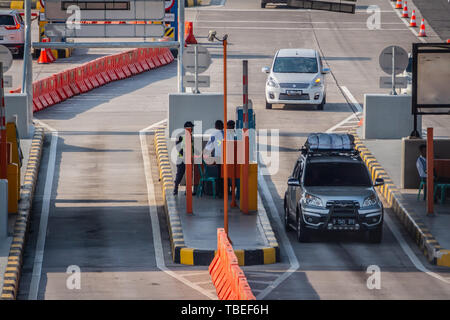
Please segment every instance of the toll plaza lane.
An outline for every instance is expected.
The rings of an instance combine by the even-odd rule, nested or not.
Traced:
[[[279,141],[260,141],[260,146],[278,144],[279,149],[278,168],[275,173],[263,178],[268,190],[266,197],[259,189],[268,212],[273,216],[271,221],[281,247],[281,264],[271,265],[242,267],[257,299],[429,299],[450,297],[450,285],[444,280],[450,278],[447,270],[430,266],[390,211],[386,210],[391,219],[384,227],[384,237],[381,244],[369,244],[356,235],[341,235],[319,236],[310,243],[298,243],[293,232],[289,232],[283,242],[284,228],[276,222],[283,218],[283,200],[288,178],[291,174],[300,149],[310,132],[324,132],[353,115],[352,121],[358,124],[361,108],[364,93],[387,93],[379,87],[379,77],[384,75],[378,65],[378,55],[387,45],[396,44],[408,49],[417,39],[399,18],[387,0],[378,2],[382,16],[382,29],[372,30],[367,28],[367,7],[373,3],[369,1],[358,1],[357,12],[353,15],[305,10],[288,10],[276,5],[260,10],[260,0],[248,1],[228,0],[223,7],[200,8],[188,10],[187,20],[194,21],[194,32],[199,42],[208,46],[213,58],[213,64],[208,71],[211,76],[211,89],[202,91],[221,91],[222,47],[205,42],[209,30],[216,30],[218,35],[228,34],[229,117],[233,116],[233,107],[242,104],[242,59],[249,59],[249,95],[256,113],[256,126],[258,130],[267,129],[269,133],[259,131],[262,136],[269,135],[272,128],[279,136]],[[310,48],[318,50],[323,57],[325,66],[330,67],[332,73],[327,76],[327,103],[322,111],[318,111],[312,106],[274,106],[272,110],[265,110],[264,89],[266,75],[261,72],[262,67],[269,66],[276,51],[281,48]],[[381,289],[368,289],[369,266],[378,266],[381,272]],[[439,280],[420,268],[420,263],[442,276]],[[444,118],[438,126],[442,131],[448,122]],[[408,247],[414,254],[408,255]]]

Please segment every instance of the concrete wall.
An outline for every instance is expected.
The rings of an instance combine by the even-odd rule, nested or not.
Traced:
[[[419,188],[420,178],[417,171],[416,164],[417,159],[419,156],[419,146],[422,144],[426,144],[426,139],[417,139],[403,138],[402,141],[401,173],[401,188],[406,189],[415,189]],[[450,139],[434,139],[434,155],[436,159],[441,158],[450,159]]]
[[[169,94],[169,104],[168,117],[169,121],[168,130],[169,137],[171,137],[174,130],[176,129],[183,128],[186,121],[202,121],[202,126],[201,133],[205,133],[206,130],[213,128],[216,120],[224,118],[223,107],[223,94],[209,93],[196,94],[188,93],[181,93],[179,94]],[[198,126],[194,130],[200,133]]]
[[[397,95],[397,96],[381,94],[364,94],[364,108],[363,135],[363,139],[398,139],[409,136],[413,130],[413,116],[411,113],[411,95]],[[418,116],[418,131],[421,132],[422,126],[421,116]]]
[[[5,94],[6,114],[6,118],[7,122],[14,122],[14,115],[17,115],[17,123],[16,123],[20,139],[30,138],[32,133],[31,120],[27,111],[26,94],[16,94]]]

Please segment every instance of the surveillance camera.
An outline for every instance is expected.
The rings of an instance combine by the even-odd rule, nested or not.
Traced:
[[[210,42],[214,41],[214,39],[216,36],[216,31],[210,30],[209,32],[208,41],[212,41]]]

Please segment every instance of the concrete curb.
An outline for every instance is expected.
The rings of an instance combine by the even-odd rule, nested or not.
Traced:
[[[426,226],[421,217],[415,213],[414,208],[406,203],[400,191],[395,186],[393,182],[386,172],[358,136],[355,128],[350,130],[349,133],[354,135],[356,148],[360,153],[363,160],[369,169],[373,180],[377,178],[383,178],[385,182],[379,189],[386,201],[392,208],[401,222],[404,226],[409,234],[420,248],[427,259],[431,264],[450,267],[450,250],[446,250],[442,248]]]
[[[2,300],[15,300],[17,295],[23,260],[23,256],[26,238],[26,232],[29,224],[33,198],[38,176],[44,138],[44,128],[36,127],[32,141],[27,168],[25,174],[24,181],[21,187],[18,214],[13,233],[13,240],[10,248],[6,270],[4,276],[4,282],[1,297]]]
[[[173,177],[172,172],[165,134],[165,126],[155,130],[154,142],[155,146],[160,178],[162,185],[163,197],[165,204],[165,210],[169,231],[173,261],[177,263],[188,265],[209,265],[214,257],[216,250],[203,250],[186,247],[184,240],[180,217],[177,211],[174,196],[172,195],[173,185]],[[267,240],[268,247],[251,249],[235,250],[236,255],[240,266],[267,264],[272,264],[280,261],[280,250],[269,220],[263,206],[261,205],[262,211],[259,215],[262,230]]]

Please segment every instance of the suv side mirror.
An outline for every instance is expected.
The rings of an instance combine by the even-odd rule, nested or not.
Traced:
[[[377,178],[375,181],[374,185],[375,187],[378,186],[384,185],[384,179],[380,178]]]
[[[298,179],[291,177],[288,180],[288,186],[292,186],[296,187],[300,186],[300,183]]]
[[[322,70],[322,74],[326,74],[330,72],[330,68],[323,68]]]
[[[270,72],[270,67],[264,67],[260,70],[264,73],[269,74]]]

